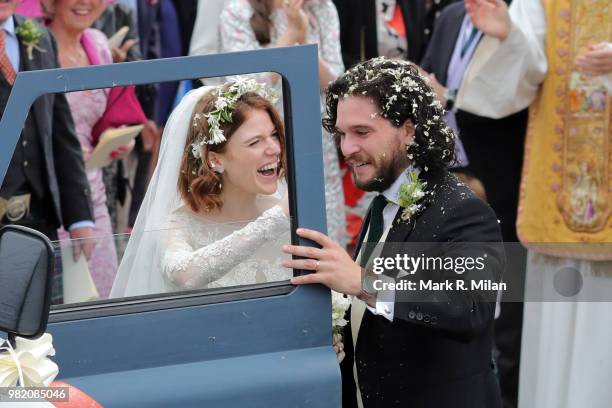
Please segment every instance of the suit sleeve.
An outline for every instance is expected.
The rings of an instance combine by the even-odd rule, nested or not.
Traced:
[[[448,41],[449,37],[446,28],[448,12],[443,11],[438,19],[434,24],[435,28],[426,49],[425,54],[420,63],[421,68],[422,68],[429,73],[435,73],[439,81],[441,74],[435,71],[438,69],[447,69],[448,67],[438,67],[435,65],[440,65],[440,46],[443,41]]]
[[[447,270],[434,270],[398,278],[397,281],[410,280],[416,283],[417,291],[395,291],[394,318],[433,329],[468,342],[473,336],[486,329],[494,319],[496,291],[472,290],[471,281],[479,282],[485,280],[500,282],[505,260],[501,240],[501,235],[496,217],[488,205],[477,198],[470,198],[459,201],[455,208],[449,208],[445,213],[450,215],[444,220],[441,233],[445,235],[446,241],[441,243],[438,256],[445,260],[476,259],[480,258],[483,266],[481,270],[475,269],[458,273],[457,267]],[[419,288],[420,282],[430,280],[434,282],[453,282],[455,286],[451,289],[432,290]],[[466,290],[455,290],[458,279],[464,281]]]
[[[429,44],[427,49],[425,55],[420,63],[420,67],[427,72],[430,73],[433,71],[433,52],[435,51],[431,51],[436,47],[431,46],[435,43],[433,38],[432,40]]]
[[[152,7],[152,9],[149,9],[150,23],[150,28],[148,50],[148,55],[142,56],[146,59],[156,59],[161,58],[161,42],[160,19],[161,19],[159,3],[155,3],[157,4],[147,7]]]
[[[121,4],[114,4],[116,16],[118,21],[117,28],[128,26],[128,32],[125,37],[124,42],[128,40],[138,40],[138,34],[133,11]],[[136,43],[128,50],[126,61],[137,61],[142,59],[142,55],[140,49],[140,44]]]
[[[54,96],[53,109],[52,128],[54,162],[59,188],[61,209],[64,227],[67,229],[73,224],[80,221],[89,220],[94,221],[89,183],[86,175],[84,162],[81,147],[75,129],[73,120],[65,94],[59,93]],[[50,39],[56,67],[60,67],[57,58],[57,45],[51,33]]]

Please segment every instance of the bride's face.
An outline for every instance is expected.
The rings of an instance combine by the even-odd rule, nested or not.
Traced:
[[[277,189],[278,173],[282,151],[278,133],[267,111],[259,109],[252,109],[246,112],[246,119],[243,123],[231,136],[223,153],[212,153],[211,160],[218,162],[225,170],[222,177],[224,188],[234,187],[240,190],[256,194],[265,194],[269,195],[275,193]]]

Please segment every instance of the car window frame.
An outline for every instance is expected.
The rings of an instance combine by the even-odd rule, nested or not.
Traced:
[[[0,180],[4,179],[14,150],[29,111],[37,98],[42,95],[130,85],[139,85],[164,82],[268,72],[278,73],[282,79],[284,120],[286,133],[287,181],[291,218],[291,240],[293,244],[311,246],[316,244],[295,234],[296,228],[309,228],[326,233],[325,204],[321,134],[321,120],[318,69],[318,48],[315,44],[230,53],[162,59],[83,67],[18,72],[0,124],[0,131],[6,148],[0,149]],[[49,317],[49,323],[209,304],[290,294],[296,287],[285,281],[244,286],[165,293],[54,306]],[[310,271],[294,270],[294,275],[304,274]]]

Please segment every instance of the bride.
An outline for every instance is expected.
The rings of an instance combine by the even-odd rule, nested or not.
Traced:
[[[275,196],[284,168],[284,127],[279,115],[273,106],[275,100],[274,91],[250,79],[241,79],[221,86],[199,88],[187,94],[171,115],[164,131],[159,159],[111,291],[111,297],[131,296],[190,289],[232,286],[289,279],[291,272],[281,266],[281,244],[289,242],[289,224],[287,200]]]

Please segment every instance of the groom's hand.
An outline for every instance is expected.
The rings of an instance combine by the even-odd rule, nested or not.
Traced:
[[[287,245],[282,248],[285,253],[305,258],[288,260],[283,261],[282,266],[293,269],[312,270],[314,273],[292,278],[291,283],[295,285],[317,283],[323,284],[333,290],[350,295],[358,295],[361,291],[361,268],[339,244],[320,232],[299,227],[296,232],[301,237],[309,239],[319,244],[321,248]]]

